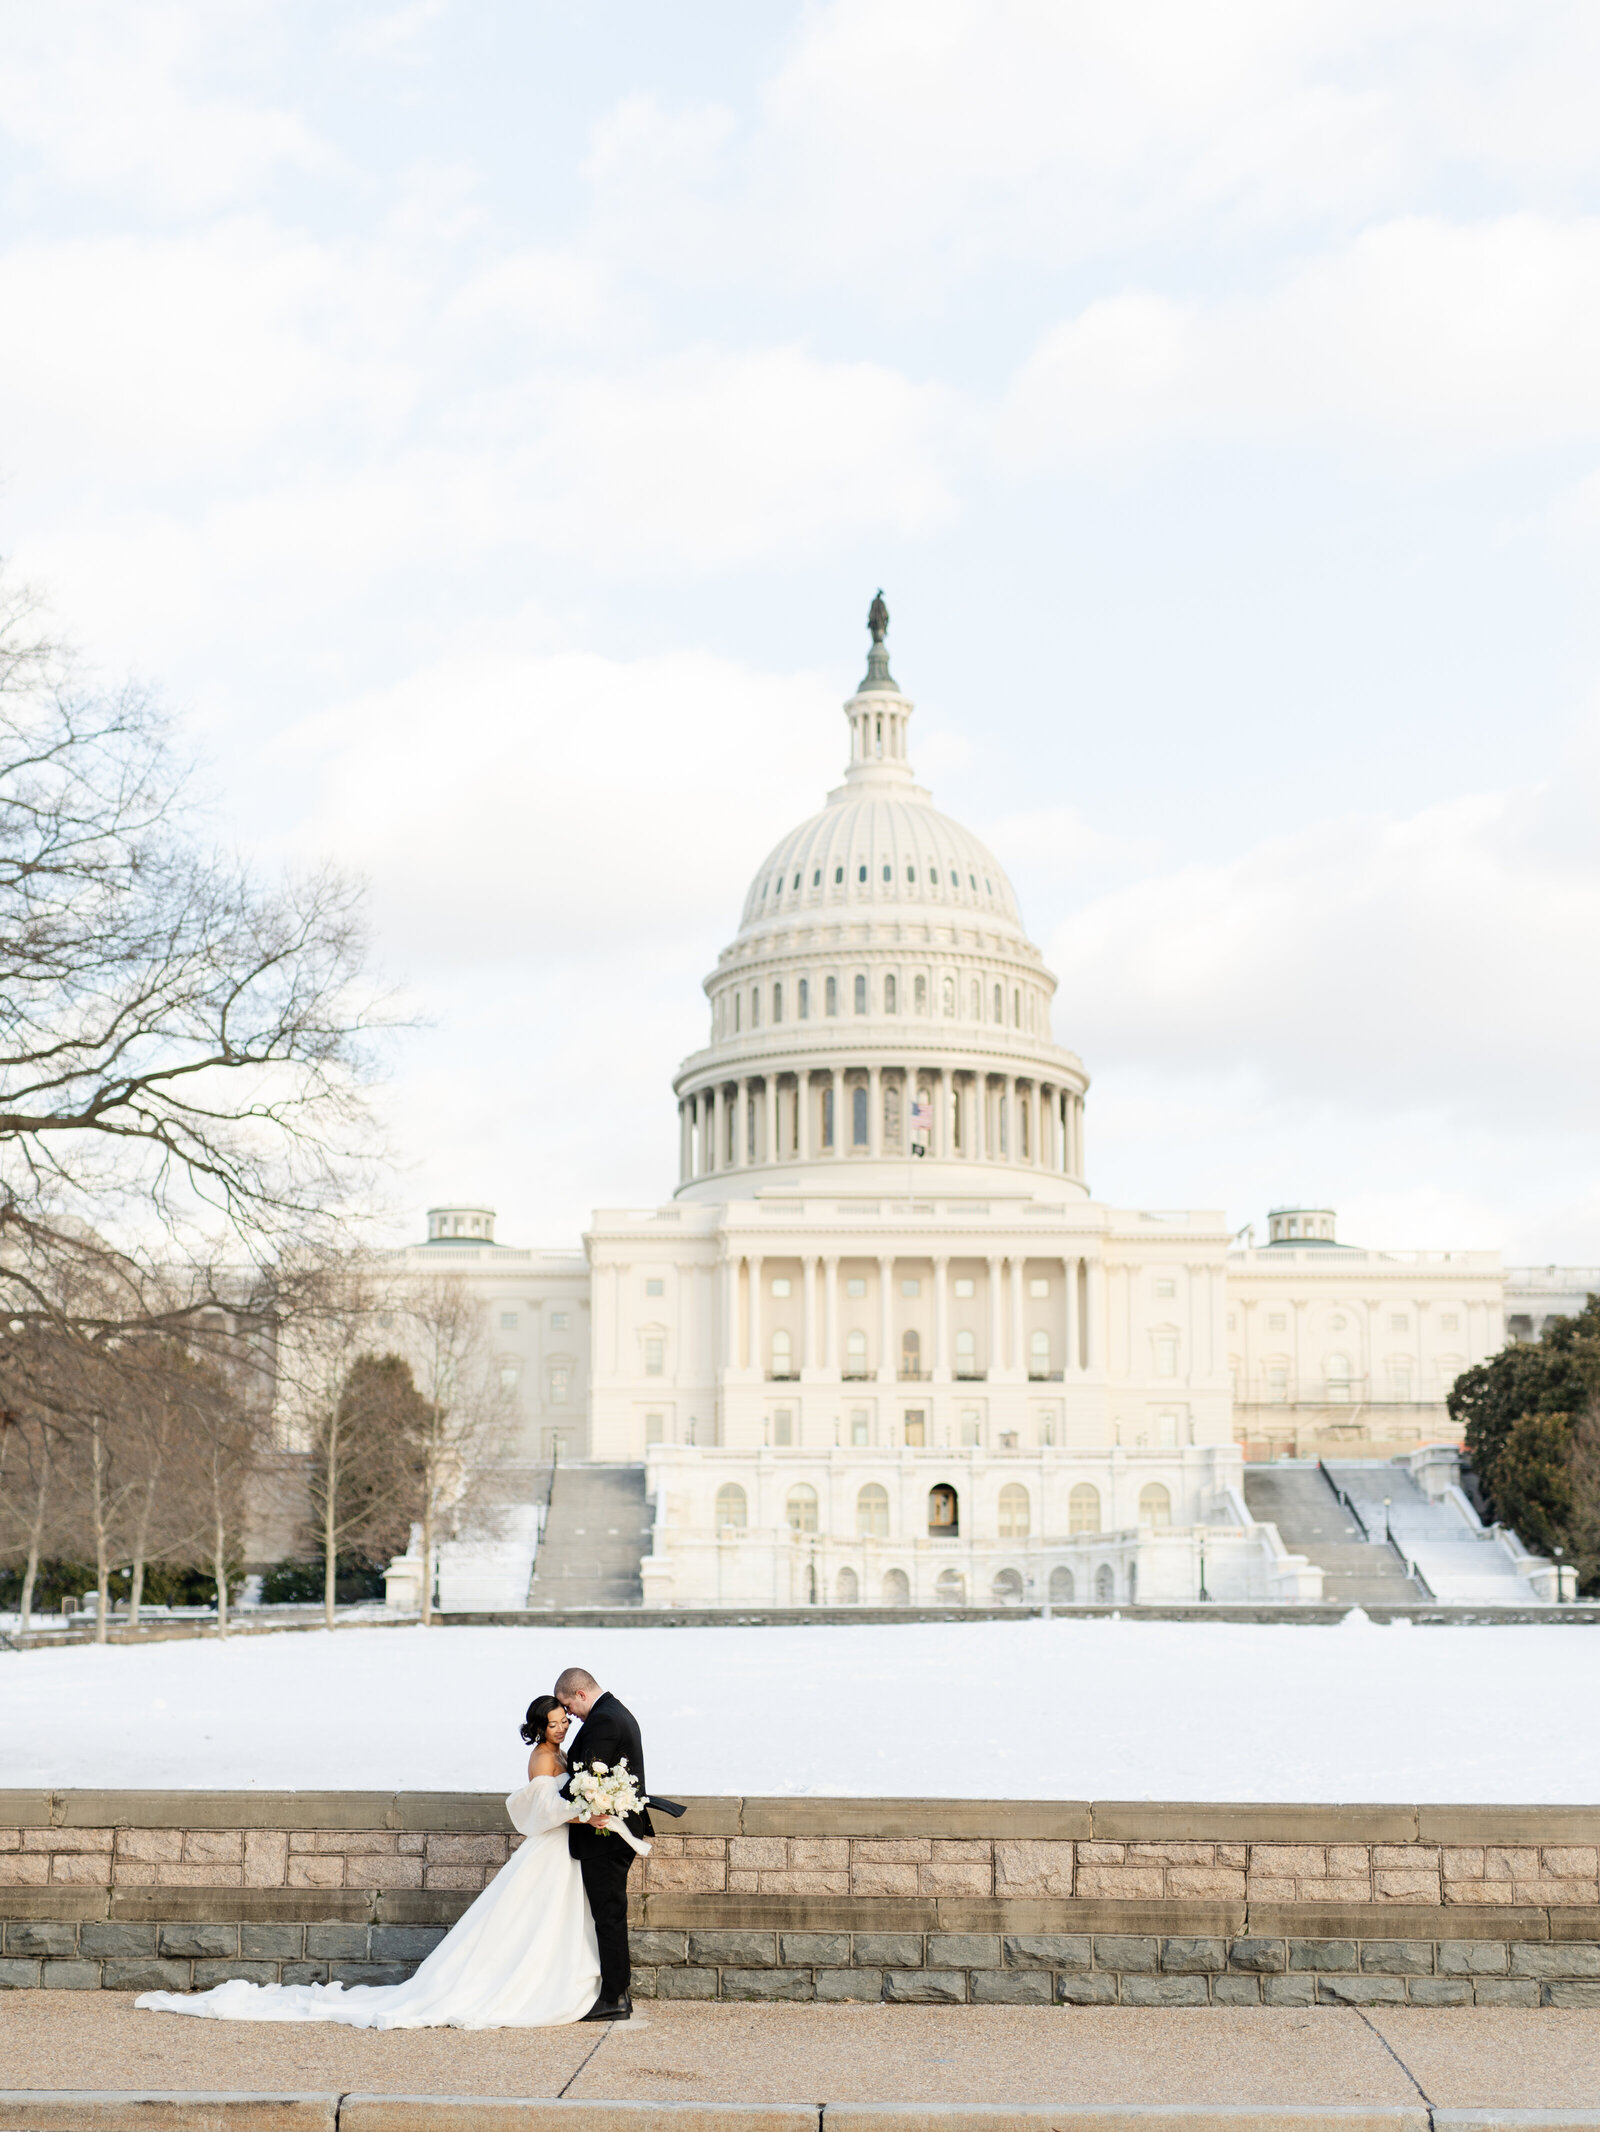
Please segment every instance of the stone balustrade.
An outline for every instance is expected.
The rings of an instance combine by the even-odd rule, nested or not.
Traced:
[[[1058,2004],[1353,2003],[1600,2005],[1600,1808],[1454,1807],[706,1798],[663,1832],[631,1878],[640,1993],[677,1997],[961,2000]],[[408,1973],[508,1858],[516,1843],[499,1796],[474,1794],[0,1792],[0,1985],[25,1988],[188,1988],[239,1975],[258,1980],[393,1981]]]

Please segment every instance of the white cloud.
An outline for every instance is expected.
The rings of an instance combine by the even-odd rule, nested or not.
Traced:
[[[1370,229],[1341,251],[1298,265],[1270,294],[1244,301],[1177,300],[1146,290],[1096,300],[1046,335],[1016,378],[1000,427],[1002,449],[1018,469],[1034,470],[1042,458],[1093,457],[1194,439],[1306,443],[1336,437],[1452,464],[1558,443],[1600,439],[1600,219],[1557,223],[1522,215],[1464,227],[1418,218]]]

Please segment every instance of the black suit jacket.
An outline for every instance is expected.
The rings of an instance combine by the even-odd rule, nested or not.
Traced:
[[[598,1698],[567,1750],[571,1769],[601,1761],[611,1768],[625,1758],[641,1798],[647,1795],[642,1740],[636,1719],[609,1691]],[[569,1849],[572,1857],[605,1856],[631,1862],[635,1854],[615,1833],[576,1822],[569,1827]],[[627,1817],[627,1826],[634,1835],[645,1839],[655,1834],[648,1811]],[[570,1798],[570,1777],[562,1795]]]

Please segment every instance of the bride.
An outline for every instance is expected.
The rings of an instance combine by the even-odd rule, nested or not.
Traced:
[[[571,1720],[553,1696],[541,1695],[530,1704],[521,1733],[531,1747],[527,1784],[507,1799],[508,1814],[525,1841],[408,1981],[395,1986],[259,1985],[234,1979],[200,1994],[143,1993],[137,2007],[222,2019],[331,2022],[376,2029],[446,2026],[468,2028],[555,2026],[580,2021],[597,2001],[601,1973],[594,1925],[584,1894],[579,1864],[568,1852],[567,1825],[582,1818],[559,1793],[568,1766],[560,1746]]]

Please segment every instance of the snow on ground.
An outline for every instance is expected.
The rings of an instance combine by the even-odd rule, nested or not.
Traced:
[[[652,1784],[663,1793],[1590,1803],[1600,1802],[1600,1637],[1579,1628],[1378,1626],[1356,1613],[1339,1628],[1094,1620],[801,1628],[372,1628],[96,1649],[84,1646],[0,1654],[0,1786],[508,1790],[523,1780],[524,1756],[515,1732],[527,1702],[567,1663],[585,1664],[641,1718]]]

